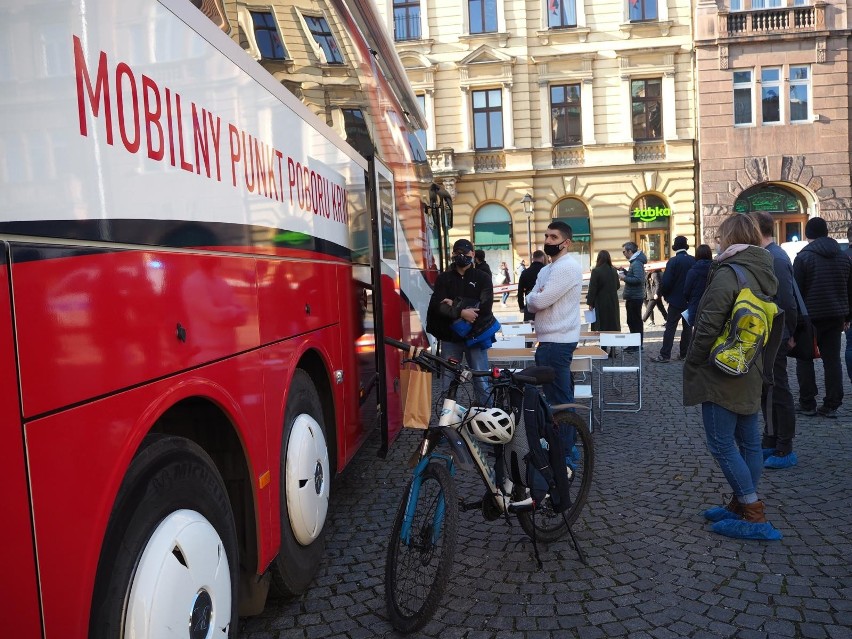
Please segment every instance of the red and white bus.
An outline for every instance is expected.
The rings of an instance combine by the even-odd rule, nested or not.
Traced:
[[[445,249],[445,198],[438,197],[415,132],[423,125],[417,102],[371,0],[285,0],[259,5],[213,0],[79,0],[47,3],[8,3],[0,11],[0,252],[0,487],[5,521],[0,531],[3,634],[10,637],[236,637],[236,616],[260,611],[271,582],[292,595],[306,590],[321,562],[331,482],[378,424],[385,450],[400,429],[398,352],[377,347],[383,335],[425,341],[421,320]]]

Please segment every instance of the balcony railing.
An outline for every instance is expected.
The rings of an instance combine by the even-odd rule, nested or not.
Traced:
[[[584,164],[584,150],[582,146],[577,147],[553,148],[552,153],[552,167],[557,168],[579,166]]]
[[[415,10],[411,9],[406,15],[396,15],[394,18],[394,38],[396,42],[412,40],[419,40],[421,37],[421,31],[420,14],[419,9]]]
[[[719,29],[722,37],[746,35],[759,35],[779,33],[819,31],[825,29],[825,2],[818,2],[811,6],[803,6],[783,8],[763,9],[730,13],[726,12],[719,12]]]
[[[455,172],[454,159],[454,150],[450,148],[436,150],[429,150],[426,152],[430,165],[431,170],[435,173]]]
[[[634,162],[650,162],[666,160],[666,145],[664,141],[659,141],[655,140],[651,141],[636,142],[634,145]]]
[[[477,151],[474,160],[474,170],[478,172],[500,171],[506,168],[506,159],[504,151],[500,150],[496,151]]]

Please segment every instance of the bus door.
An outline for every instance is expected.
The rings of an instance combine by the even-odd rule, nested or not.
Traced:
[[[4,602],[0,609],[3,613],[4,637],[42,637],[34,551],[33,520],[31,516],[24,443],[12,325],[9,270],[9,246],[5,243],[1,243],[2,263],[0,267],[0,502],[3,506],[4,523],[0,530],[0,545],[3,549],[3,569],[0,573],[0,590]]]
[[[376,309],[377,368],[381,372],[377,380],[378,401],[382,409],[380,413],[382,436],[380,455],[384,456],[401,429],[400,372],[400,352],[383,344],[384,335],[400,339],[402,335],[402,322],[403,308],[399,285],[399,269],[397,235],[399,228],[396,208],[393,172],[379,160],[374,157],[370,164],[371,206],[371,217],[374,242],[373,247],[374,302]]]

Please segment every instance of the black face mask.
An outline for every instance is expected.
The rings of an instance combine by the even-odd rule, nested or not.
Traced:
[[[562,246],[565,242],[561,242],[560,244],[555,245],[551,245],[543,244],[543,250],[546,255],[550,257],[553,257],[559,254]]]
[[[461,254],[453,256],[453,261],[454,265],[460,268],[464,268],[472,264],[473,258],[468,255]]]

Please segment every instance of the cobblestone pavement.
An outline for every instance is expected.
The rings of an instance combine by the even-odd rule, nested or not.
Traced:
[[[760,492],[766,501],[768,518],[785,534],[781,542],[738,541],[712,534],[700,515],[703,508],[722,503],[727,484],[705,446],[699,408],[681,406],[681,364],[656,365],[648,361],[657,351],[662,331],[646,334],[644,408],[640,414],[608,415],[604,429],[595,433],[596,467],[590,501],[574,528],[589,561],[583,567],[568,541],[543,546],[544,570],[536,569],[531,546],[518,525],[510,526],[504,521],[486,522],[478,512],[461,513],[454,571],[435,618],[413,637],[469,638],[620,637],[642,638],[852,638],[852,407],[850,381],[845,379],[847,399],[837,418],[799,417],[795,445],[800,463],[792,469],[764,472]],[[379,442],[369,443],[335,483],[327,556],[313,587],[303,597],[289,601],[271,600],[263,615],[242,621],[240,639],[281,639],[293,637],[360,638],[396,636],[385,618],[383,576],[388,535],[407,475],[405,462],[416,446],[420,433],[405,432],[386,460],[375,457]],[[460,494],[472,497],[482,491],[477,479],[469,475],[461,478]],[[796,384],[791,364],[791,384]]]

